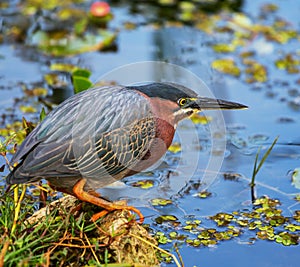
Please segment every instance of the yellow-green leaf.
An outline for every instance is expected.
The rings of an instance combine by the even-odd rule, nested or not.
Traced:
[[[208,116],[201,115],[197,113],[195,113],[191,116],[190,117],[190,118],[194,124],[200,124],[205,125],[209,123],[211,120],[212,122],[212,117]]]
[[[170,199],[156,198],[151,200],[151,204],[154,206],[165,206],[169,204],[172,204],[172,201]]]
[[[35,108],[31,106],[27,106],[24,105],[20,106],[20,108],[21,112],[26,113],[33,113],[37,112],[36,108]]]
[[[214,69],[222,73],[228,74],[236,77],[240,76],[240,70],[237,66],[233,59],[216,59],[218,60],[214,60],[211,65],[213,69]]]
[[[78,67],[72,64],[62,63],[54,63],[50,65],[50,70],[55,71],[62,71],[71,72],[77,68]]]
[[[236,48],[237,47],[232,44],[220,43],[221,44],[216,44],[212,46],[213,50],[218,53],[228,53],[233,52]]]
[[[176,142],[177,143],[174,143],[170,146],[168,150],[172,152],[173,153],[177,153],[181,151],[181,144]]]
[[[212,194],[212,193],[205,190],[205,191],[198,192],[197,195],[199,198],[206,198],[211,196]]]
[[[73,81],[74,90],[75,94],[80,93],[78,92],[84,91],[88,89],[92,86],[92,83],[88,78],[80,76],[73,76],[72,82]]]
[[[132,184],[131,185],[135,187],[139,187],[143,189],[148,189],[154,186],[154,181],[150,180],[141,180],[139,181],[138,181]]]

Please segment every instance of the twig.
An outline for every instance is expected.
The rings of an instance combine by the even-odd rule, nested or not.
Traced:
[[[92,246],[91,245],[89,240],[86,234],[84,232],[84,236],[87,242],[90,247],[89,247],[92,252],[93,255],[97,263],[100,265],[99,259],[98,258]]]
[[[9,239],[8,241],[7,239],[4,243],[3,247],[0,253],[0,267],[3,267],[4,265],[4,259],[10,243]]]
[[[94,245],[80,245],[65,243],[53,243],[52,244],[57,246],[55,247],[62,246],[66,247],[81,248],[86,249],[88,248],[92,248],[96,246]]]
[[[184,267],[184,263],[181,255],[178,248],[177,243],[175,243],[174,247],[177,255],[179,259],[181,266]]]

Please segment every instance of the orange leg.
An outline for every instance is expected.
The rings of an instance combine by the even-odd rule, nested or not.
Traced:
[[[84,191],[84,186],[86,183],[86,179],[83,178],[76,183],[73,188],[73,192],[76,197],[81,200],[87,202],[91,203],[100,207],[104,208],[104,211],[102,211],[93,215],[91,219],[92,221],[96,221],[99,218],[105,215],[109,212],[115,210],[129,210],[134,212],[138,215],[140,219],[140,223],[143,223],[144,219],[144,217],[140,211],[134,207],[132,206],[123,205],[110,202],[99,197],[100,196],[98,193],[94,192],[88,193],[90,192]]]

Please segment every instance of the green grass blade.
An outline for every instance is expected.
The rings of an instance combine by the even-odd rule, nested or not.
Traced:
[[[272,144],[266,152],[260,162],[257,168],[255,175],[257,174],[267,158],[271,152],[279,137],[277,136],[274,140]]]
[[[259,148],[257,153],[256,154],[254,165],[253,170],[252,177],[250,185],[253,186],[255,185],[254,181],[255,181],[256,172],[257,168],[258,158],[261,148]]]
[[[264,155],[263,156],[258,165],[257,167],[259,152],[260,154],[260,148],[258,151],[256,155],[254,166],[252,177],[251,184],[249,185],[254,186],[255,184],[255,179],[257,174],[263,165],[265,161],[271,152],[273,148],[278,140],[279,136],[277,136],[274,140],[272,144],[268,149]]]

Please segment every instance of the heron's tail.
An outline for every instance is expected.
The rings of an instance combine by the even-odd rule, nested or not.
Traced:
[[[6,178],[6,182],[8,185],[19,184],[26,183],[30,180],[29,179],[28,177],[21,176],[23,175],[18,175],[18,167],[14,168],[7,176]]]

